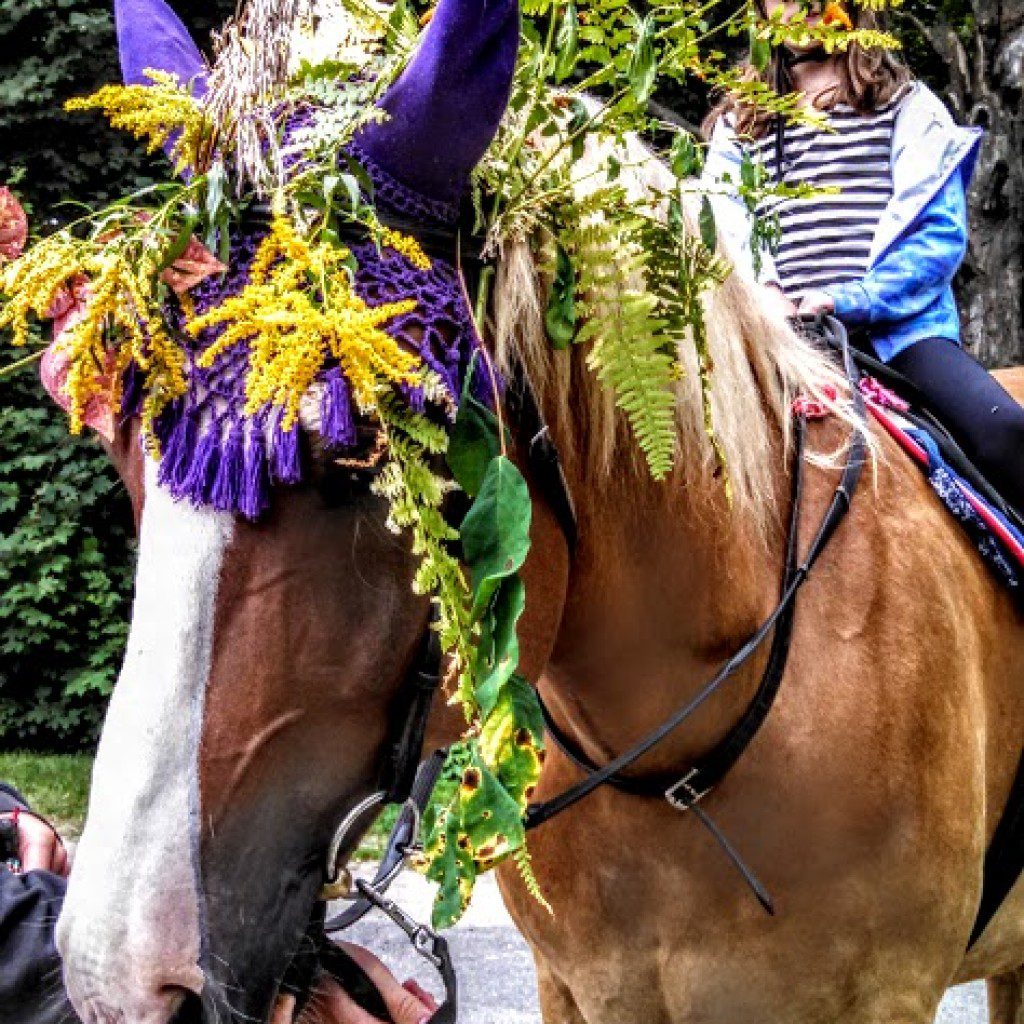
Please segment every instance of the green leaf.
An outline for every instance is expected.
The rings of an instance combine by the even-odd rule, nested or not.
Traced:
[[[581,97],[575,95],[570,98],[570,107],[572,115],[567,126],[568,135],[572,140],[570,150],[570,158],[573,163],[577,162],[584,154],[587,138],[586,129],[591,120],[591,114]]]
[[[419,23],[415,13],[410,6],[407,0],[398,0],[393,6],[388,19],[388,26],[398,38],[415,38],[419,30]]]
[[[570,255],[563,246],[559,245],[557,249],[555,277],[553,281],[545,319],[546,329],[553,347],[557,350],[564,350],[570,345],[576,333],[577,318],[575,297],[576,283],[576,275]]]
[[[544,721],[536,691],[521,675],[513,674],[502,687],[491,713],[486,718],[480,734],[479,745],[482,757],[489,763],[498,764],[500,781],[516,800],[528,799],[529,791],[536,783],[540,775],[544,733]]]
[[[446,457],[448,465],[457,483],[469,496],[474,497],[478,494],[489,464],[501,451],[497,419],[491,410],[465,392],[462,397],[455,424],[452,430]],[[471,369],[467,376],[467,387],[473,373]]]
[[[483,718],[487,718],[493,710],[503,687],[516,671],[519,659],[519,646],[517,632],[517,624],[525,608],[526,597],[524,584],[518,576],[512,576],[501,583],[494,597],[490,613],[486,616],[479,649],[485,660],[479,674],[483,676],[475,693]]]
[[[473,613],[477,618],[483,613],[502,580],[516,573],[523,564],[529,551],[532,508],[528,488],[520,472],[506,456],[496,456],[489,465],[476,500],[467,515],[460,532],[465,558],[470,570],[474,597]]]
[[[742,155],[740,171],[741,179],[741,183],[744,188],[753,189],[757,187],[757,169],[749,153],[745,149]]]
[[[763,73],[768,67],[771,55],[771,48],[770,41],[762,37],[755,25],[750,28],[750,53],[749,57],[751,65]]]
[[[468,850],[459,848],[459,816],[451,812],[443,821],[443,848],[438,856],[433,860],[428,877],[437,882],[439,886],[432,911],[432,924],[435,929],[443,929],[453,926],[463,914],[476,877],[476,867]]]
[[[627,75],[632,94],[638,105],[645,106],[654,90],[658,72],[658,61],[654,44],[657,25],[653,17],[638,19],[638,32]]]
[[[182,227],[165,253],[160,265],[161,270],[168,268],[182,256],[187,248],[192,237],[198,219],[195,215],[186,217],[183,221]]]
[[[226,174],[222,163],[218,162],[211,167],[206,176],[207,189],[205,207],[206,217],[210,232],[206,242],[207,248],[212,249],[217,245],[216,235],[217,227],[222,218],[225,195]]]
[[[702,243],[710,253],[714,253],[717,246],[717,233],[715,217],[712,205],[708,195],[703,195],[699,217],[699,227]]]
[[[476,756],[464,775],[463,785],[461,829],[469,838],[475,853],[490,844],[502,841],[514,845],[521,845],[523,832],[522,811],[518,804],[480,757]],[[465,778],[470,775],[477,786],[467,793]]]
[[[699,150],[692,135],[687,132],[680,132],[674,137],[670,153],[670,163],[673,174],[678,178],[689,178],[699,173],[701,169],[701,159]]]
[[[557,82],[562,82],[571,75],[577,63],[578,53],[579,18],[575,2],[571,0],[566,7],[559,29],[556,42],[557,50],[554,73]]]

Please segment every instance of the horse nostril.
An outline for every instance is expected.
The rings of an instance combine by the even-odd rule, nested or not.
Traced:
[[[205,1024],[206,1019],[201,998],[192,991],[175,987],[168,987],[167,991],[169,995],[173,993],[175,997],[183,994],[183,1000],[168,1024]]]

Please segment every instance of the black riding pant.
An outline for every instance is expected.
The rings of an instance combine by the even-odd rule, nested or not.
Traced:
[[[914,384],[929,403],[932,411],[946,427],[966,454],[990,482],[1017,511],[1024,512],[1024,409],[977,360],[957,344],[943,338],[931,338],[916,342],[891,360],[890,365]]]

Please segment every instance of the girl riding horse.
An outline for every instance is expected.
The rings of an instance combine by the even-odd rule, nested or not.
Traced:
[[[777,250],[757,253],[761,281],[789,315],[830,313],[867,335],[875,354],[912,382],[979,468],[1017,510],[1024,509],[1024,410],[960,344],[959,320],[951,283],[965,255],[968,237],[966,195],[977,157],[982,131],[957,127],[939,99],[889,51],[867,51],[857,43],[831,54],[814,40],[780,46],[764,72],[749,72],[783,88],[800,92],[803,110],[825,113],[825,123],[786,125],[729,96],[712,111],[704,126],[711,138],[705,176],[726,190],[715,199],[716,213],[743,265],[752,255],[747,210],[734,188],[744,154],[765,167],[772,182],[839,189],[805,198],[767,197],[756,210],[758,217],[777,218],[779,232]],[[806,25],[846,20],[856,28],[877,28],[876,17],[870,10],[812,3]],[[789,22],[806,4],[765,0],[764,15]]]

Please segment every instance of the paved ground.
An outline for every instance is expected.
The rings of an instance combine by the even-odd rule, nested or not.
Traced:
[[[531,956],[505,912],[493,876],[486,876],[477,886],[473,903],[462,923],[449,934],[460,983],[460,1024],[540,1024]],[[439,995],[432,969],[417,958],[400,932],[374,913],[351,931],[352,940],[366,945],[383,958],[400,978],[415,976]],[[984,986],[972,985],[950,991],[936,1020],[936,1024],[987,1024]],[[393,897],[418,920],[428,920],[433,889],[417,875],[407,871],[392,888]]]

